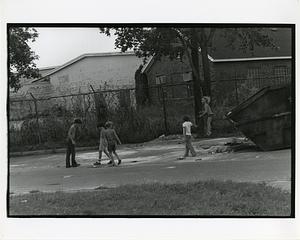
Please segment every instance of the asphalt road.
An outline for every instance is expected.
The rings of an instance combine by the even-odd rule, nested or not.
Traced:
[[[291,149],[267,152],[248,150],[241,152],[208,154],[203,152],[199,146],[205,144],[223,144],[226,139],[216,139],[212,140],[196,142],[194,144],[198,153],[198,157],[190,157],[183,160],[176,159],[183,154],[184,145],[178,141],[158,142],[142,145],[138,145],[129,147],[121,146],[118,151],[123,161],[121,165],[117,167],[108,167],[106,164],[108,159],[104,159],[102,167],[94,168],[92,164],[96,159],[98,153],[95,151],[89,151],[77,153],[77,162],[82,165],[77,168],[65,168],[65,156],[63,153],[10,158],[9,165],[9,190],[10,194],[19,194],[38,191],[48,192],[61,191],[86,190],[101,188],[113,187],[125,184],[140,184],[154,182],[169,183],[184,182],[213,179],[218,180],[231,180],[241,182],[266,182],[271,185],[277,187],[290,191],[291,187]]]

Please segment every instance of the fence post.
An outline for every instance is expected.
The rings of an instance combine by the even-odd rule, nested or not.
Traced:
[[[237,77],[237,73],[235,71],[235,77],[234,81],[235,87],[236,103],[238,106],[239,102],[238,93],[237,81],[238,81]]]
[[[37,100],[31,92],[30,94],[32,98],[33,98],[34,102],[36,117],[37,128],[38,134],[38,139],[40,145],[41,143],[41,136],[39,124],[39,117],[38,113]]]
[[[164,87],[161,88],[162,92],[162,98],[163,102],[162,100],[163,106],[163,111],[164,121],[165,131],[167,135],[169,131],[168,132],[167,117],[166,110],[165,95],[165,91]]]

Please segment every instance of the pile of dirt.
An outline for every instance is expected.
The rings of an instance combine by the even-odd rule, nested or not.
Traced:
[[[201,153],[207,154],[224,153],[234,152],[241,151],[248,151],[253,150],[257,151],[259,150],[255,144],[253,142],[246,138],[231,138],[230,140],[225,143],[220,145],[216,144],[217,145],[201,145],[197,148],[199,148]]]

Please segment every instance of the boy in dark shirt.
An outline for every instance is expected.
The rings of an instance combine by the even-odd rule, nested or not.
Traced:
[[[70,168],[71,167],[70,162],[70,155],[72,155],[71,159],[72,167],[77,167],[81,164],[77,164],[75,160],[75,147],[76,141],[78,137],[79,133],[79,128],[82,123],[83,122],[79,119],[75,119],[68,131],[67,139],[67,143],[66,162],[66,168]]]

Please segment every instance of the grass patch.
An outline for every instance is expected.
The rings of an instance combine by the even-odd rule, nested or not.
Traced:
[[[291,197],[290,193],[267,185],[263,183],[237,183],[230,181],[223,182],[215,181],[205,181],[200,182],[181,184],[162,184],[126,185],[111,189],[99,190],[86,192],[64,193],[66,192],[28,194],[16,196],[10,196],[9,208],[10,210],[10,216],[27,215],[39,216],[46,215],[51,215],[55,216],[60,215],[95,215],[99,216],[106,215],[173,215],[222,216],[290,216],[291,212]]]

